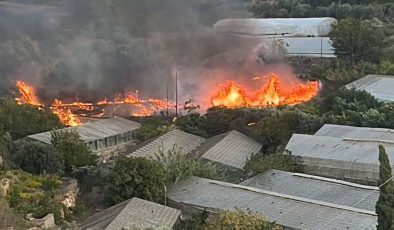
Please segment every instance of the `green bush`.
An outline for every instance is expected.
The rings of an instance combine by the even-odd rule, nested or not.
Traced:
[[[223,177],[218,173],[214,164],[209,162],[205,162],[199,159],[191,159],[182,153],[180,149],[173,145],[173,148],[166,152],[161,149],[157,155],[157,159],[161,164],[166,172],[167,176],[168,183],[176,183],[185,179],[191,176],[196,176],[211,179],[220,179]]]
[[[141,124],[141,126],[137,134],[138,138],[144,141],[160,135],[168,131],[170,126],[170,124],[164,117],[154,116],[150,116],[152,117],[139,118],[139,120],[138,120]]]
[[[15,164],[25,171],[35,174],[50,173],[50,174],[57,173],[62,174],[64,171],[64,163],[63,154],[59,152],[56,148],[50,145],[39,142],[30,142],[23,140],[15,142],[15,148],[12,154],[12,159]]]
[[[291,156],[289,155],[281,154],[279,153],[275,154],[265,155],[261,153],[256,153],[251,156],[246,163],[244,167],[245,170],[249,172],[258,173],[264,172],[270,169],[274,169],[286,171],[290,171],[290,172],[295,170],[295,163]]]
[[[51,133],[51,142],[54,147],[62,154],[64,161],[64,167],[66,172],[70,173],[74,167],[80,167],[92,165],[96,164],[95,160],[96,158],[91,151],[87,145],[81,139],[78,133],[74,131],[64,131],[58,130],[60,131],[55,131]]]
[[[44,110],[40,110],[33,106],[27,105],[18,105],[14,100],[10,99],[0,99],[0,119],[3,130],[7,132],[11,135],[14,140],[32,134],[48,131],[62,127],[62,126],[57,116],[53,115],[52,112]]]
[[[164,189],[167,179],[166,172],[159,162],[144,158],[137,158],[119,157],[116,161],[108,177],[110,193],[111,198],[113,202],[118,203],[133,197],[137,197],[148,200],[163,203],[164,201]]]

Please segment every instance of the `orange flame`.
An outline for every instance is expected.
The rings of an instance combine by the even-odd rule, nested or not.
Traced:
[[[57,115],[62,123],[67,126],[73,126],[71,127],[77,126],[81,124],[81,122],[78,117],[74,114],[72,113],[70,108],[66,108],[68,104],[63,104],[61,100],[55,99],[51,107],[53,114]],[[75,103],[71,104],[74,105],[74,104]]]
[[[280,90],[281,83],[278,76],[274,74],[270,74],[270,79],[267,86],[260,90],[256,92],[254,96],[251,97],[247,95],[245,90],[240,86],[236,83],[232,81],[229,82],[216,93],[211,99],[211,103],[213,106],[236,107],[240,107],[244,106],[249,107],[261,107],[285,105],[285,104],[290,105],[308,101],[312,99],[315,95],[316,96],[319,90],[319,85],[316,81],[303,84],[296,85],[290,93],[285,93]]]
[[[219,90],[216,96],[212,97],[211,100],[212,105],[216,106],[235,107],[239,107],[247,105],[247,99],[245,96],[245,91],[241,89],[241,87],[237,85],[234,81],[229,81],[226,86]]]
[[[21,104],[30,104],[36,106],[40,106],[42,105],[39,101],[35,91],[34,87],[33,87],[22,81],[16,81],[16,85],[20,94],[21,94],[21,97],[17,98],[16,99],[17,102]]]

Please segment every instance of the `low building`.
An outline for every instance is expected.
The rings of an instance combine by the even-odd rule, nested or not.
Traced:
[[[219,211],[230,210],[237,208],[241,210],[255,212],[265,217],[269,221],[274,222],[289,229],[323,229],[327,230],[334,229],[338,230],[357,229],[376,229],[377,219],[375,212],[357,208],[304,198],[242,185],[212,180],[196,177],[191,178],[174,185],[168,191],[167,196],[169,204],[182,210],[186,215],[204,209],[214,213]]]
[[[164,134],[158,137],[154,138],[135,147],[135,150],[130,153],[129,156],[134,157],[146,157],[155,158],[158,154],[163,153],[164,154],[176,147],[178,149],[184,154],[186,155],[196,150],[199,146],[205,142],[205,138],[195,135],[176,129]]]
[[[172,229],[179,219],[182,211],[148,201],[137,198],[132,198],[93,215],[88,218],[80,225],[80,229],[93,230],[99,229],[108,230],[130,229],[135,226],[142,227],[142,229],[154,229],[163,227]]]
[[[362,185],[349,182],[322,177],[298,173],[289,172],[277,170],[270,170],[257,175],[241,183],[243,185],[252,187],[268,191],[280,193],[298,197],[340,205],[362,209],[374,212],[379,196],[379,188],[377,187]]]
[[[247,136],[237,131],[233,130],[233,131],[218,135],[208,139],[205,144],[200,147],[198,151],[202,158],[208,160],[236,169],[242,170],[251,155],[260,151],[262,147],[262,144]]]
[[[380,101],[387,102],[393,102],[394,100],[394,75],[368,75],[364,77],[346,85],[346,88],[350,89],[353,88],[357,90],[364,90],[372,95],[377,99]]]
[[[367,139],[348,138],[298,134],[293,134],[285,149],[293,156],[300,171],[304,173],[339,179],[365,184],[376,185],[379,178],[378,144],[383,144],[389,157],[390,162],[394,162],[394,144],[391,142]],[[365,137],[369,136],[366,133]]]
[[[74,131],[78,133],[83,141],[89,146],[92,151],[98,152],[114,147],[118,146],[124,143],[134,142],[137,141],[136,134],[141,125],[139,123],[118,117],[114,117],[116,118],[112,118],[89,122],[76,127],[71,127],[59,130],[62,131]],[[51,145],[51,132],[38,133],[40,134],[29,135],[28,138],[46,143]]]

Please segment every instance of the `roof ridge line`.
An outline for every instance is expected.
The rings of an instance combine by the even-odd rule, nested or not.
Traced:
[[[293,177],[294,176],[317,180],[339,184],[349,186],[357,188],[373,190],[379,191],[379,188],[375,186],[371,186],[358,184],[350,182],[340,180],[329,178],[312,175],[305,174],[299,173],[291,173]]]
[[[368,139],[352,138],[342,138],[343,141],[348,141],[363,142],[377,142],[390,144],[394,144],[394,141],[381,140],[377,139]]]
[[[208,179],[209,183],[215,184],[221,186],[236,188],[245,190],[257,193],[269,195],[287,199],[290,199],[303,202],[325,206],[332,208],[340,209],[353,212],[369,215],[377,216],[378,215],[374,212],[362,209],[352,207],[348,206],[334,204],[327,202],[314,200],[285,194],[274,192],[264,190],[242,185],[229,183],[220,181],[210,180]]]

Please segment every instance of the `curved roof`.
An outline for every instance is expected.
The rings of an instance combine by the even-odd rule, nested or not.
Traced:
[[[254,18],[232,19],[226,19],[220,20],[215,23],[213,27],[219,31],[224,32],[236,33],[254,35],[276,35],[299,36],[327,36],[331,29],[331,25],[337,22],[335,18],[324,17],[322,18]]]

